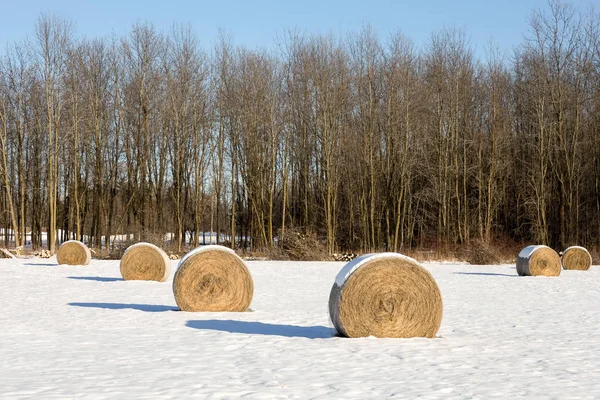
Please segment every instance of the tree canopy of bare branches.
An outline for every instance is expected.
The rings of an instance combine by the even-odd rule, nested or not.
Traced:
[[[558,0],[551,0],[545,8],[533,11],[522,44],[509,52],[490,45],[481,60],[469,43],[468,32],[448,27],[432,33],[429,43],[421,49],[400,32],[383,41],[369,25],[345,37],[304,35],[290,30],[272,50],[255,50],[237,46],[223,33],[213,49],[202,49],[190,26],[174,25],[169,32],[159,32],[151,23],[137,23],[126,36],[88,39],[76,36],[73,22],[55,16],[41,15],[30,41],[11,44],[0,61],[0,227],[15,233],[3,238],[21,246],[30,235],[33,248],[41,247],[42,231],[47,232],[51,252],[61,240],[85,237],[95,247],[111,249],[116,235],[132,235],[137,240],[170,241],[178,250],[207,241],[206,232],[216,232],[233,247],[252,250],[272,248],[289,232],[305,231],[321,239],[329,252],[394,250],[433,244],[460,244],[475,239],[490,243],[497,240],[534,241],[559,247],[576,244],[598,247],[600,242],[600,15],[594,10],[581,10]]]

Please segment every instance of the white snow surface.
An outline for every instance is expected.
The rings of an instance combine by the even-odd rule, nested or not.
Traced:
[[[85,267],[57,266],[55,258],[44,260],[31,259],[1,260],[0,315],[0,399],[75,399],[84,398],[113,399],[190,398],[213,399],[378,399],[382,398],[463,399],[600,399],[600,267],[585,271],[563,271],[558,278],[518,277],[513,266],[485,266],[424,264],[437,281],[444,299],[444,316],[438,339],[351,339],[336,337],[329,319],[327,302],[332,284],[344,263],[324,262],[247,262],[256,284],[251,313],[193,313],[177,311],[170,283],[121,280],[118,261],[93,261]]]
[[[547,246],[541,245],[531,245],[522,249],[518,256],[520,258],[526,258],[524,259],[530,258],[531,255],[537,250],[541,248],[547,248]]]
[[[127,247],[127,248],[123,254],[123,257],[129,251],[142,246],[147,247],[153,248],[154,250],[158,251],[161,256],[165,262],[169,265],[171,261],[170,261],[169,257],[163,249],[151,243],[145,242],[139,242]],[[119,260],[119,264],[120,266],[120,262]]]
[[[395,258],[412,262],[416,262],[414,259],[398,253],[388,252],[383,252],[381,253],[366,254],[355,258],[349,262],[340,270],[335,279],[335,283],[340,287],[343,286],[346,281],[350,276],[355,271],[366,263],[377,259],[386,258]]]
[[[237,255],[233,249],[224,246],[218,245],[202,245],[204,246],[199,246],[186,253],[179,261],[177,265],[177,268],[184,263],[184,261],[191,257],[195,255],[206,251],[217,250],[224,251],[237,256]]]

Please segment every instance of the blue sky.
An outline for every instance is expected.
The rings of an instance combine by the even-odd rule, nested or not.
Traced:
[[[213,44],[220,28],[226,30],[233,38],[234,43],[246,45],[251,48],[273,46],[277,35],[292,27],[308,33],[325,33],[344,34],[359,30],[364,23],[369,23],[383,39],[399,29],[418,45],[426,44],[432,32],[445,26],[454,26],[465,29],[468,37],[477,54],[483,54],[485,46],[492,39],[502,50],[509,51],[521,41],[527,29],[527,20],[534,8],[547,8],[547,0],[506,0],[493,2],[485,0],[382,0],[360,1],[349,0],[321,1],[314,0],[296,1],[273,0],[243,1],[234,0],[200,1],[182,0],[178,1],[134,0],[21,0],[0,0],[0,51],[8,44],[32,36],[36,19],[42,11],[70,18],[75,22],[78,34],[89,37],[126,34],[132,24],[138,21],[150,21],[160,30],[167,31],[174,22],[189,23],[197,34],[205,49]],[[596,0],[570,0],[571,4],[584,10]]]

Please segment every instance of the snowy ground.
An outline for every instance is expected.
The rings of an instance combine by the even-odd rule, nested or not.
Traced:
[[[47,260],[0,260],[0,303],[0,398],[241,398],[344,399],[385,398],[493,398],[600,399],[600,266],[588,272],[563,271],[559,278],[518,277],[513,266],[426,265],[437,280],[444,298],[444,318],[438,339],[348,339],[335,337],[327,310],[329,290],[342,263],[248,262],[256,284],[251,313],[188,313],[176,311],[170,283],[121,281],[117,261],[94,261],[87,267],[56,266],[54,258]]]
[[[199,232],[199,242],[202,244],[217,244],[217,232]],[[111,235],[110,238],[111,243],[120,243],[132,241],[135,241],[135,234],[122,234],[120,235]],[[9,244],[4,246],[14,250],[14,230],[10,229],[6,231],[9,236]],[[170,243],[175,240],[175,233],[166,233],[163,238],[164,243]],[[25,248],[31,249],[32,234],[30,232],[25,234]],[[47,232],[41,232],[41,248],[47,248]],[[193,238],[190,232],[185,232],[185,244],[191,246],[193,242]],[[5,229],[0,227],[0,244],[4,245],[5,243]],[[220,244],[231,239],[230,235],[220,234]],[[63,229],[57,229],[57,238],[63,238]],[[87,244],[89,243],[89,235],[83,235],[83,242]],[[69,232],[68,238],[75,238],[76,236],[73,232]],[[105,236],[101,236],[101,241],[103,244],[105,240]]]

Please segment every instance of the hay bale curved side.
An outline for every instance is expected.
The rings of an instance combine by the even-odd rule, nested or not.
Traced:
[[[128,247],[124,253],[120,263],[120,271],[124,280],[146,280],[162,282],[166,281],[170,274],[170,260],[166,253],[160,248],[150,243],[142,242]]]
[[[77,265],[88,265],[91,260],[91,253],[89,248],[83,243],[79,241],[75,240],[71,240],[63,243],[59,248],[57,254],[57,260],[58,264]]]
[[[583,270],[581,271],[589,270],[592,264],[592,258],[590,254],[585,247],[578,246],[571,246],[564,251],[561,259],[562,265],[565,270]]]
[[[443,311],[442,297],[438,286],[431,274],[413,259],[397,253],[380,253],[361,256],[346,264],[338,274],[330,293],[329,304],[330,317],[336,329],[344,337],[364,337],[368,336],[401,338],[420,337],[434,338],[440,327]]]
[[[516,268],[519,276],[559,276],[561,272],[561,261],[559,255],[552,249],[547,246],[541,245],[532,245],[524,248],[519,254],[517,258]]]
[[[239,312],[247,311],[252,301],[254,288],[252,276],[243,260],[231,249],[216,245],[198,247],[186,254],[180,261],[173,280],[173,290],[176,303],[182,311],[205,311],[216,312],[220,311]]]

